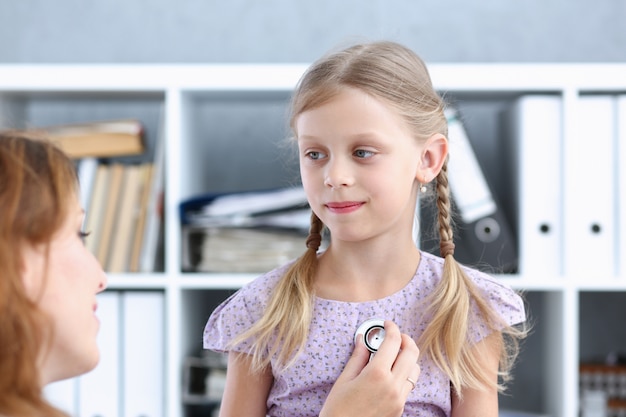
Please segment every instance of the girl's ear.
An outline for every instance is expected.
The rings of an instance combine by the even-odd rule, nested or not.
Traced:
[[[429,138],[425,143],[423,147],[417,179],[423,183],[427,183],[433,180],[439,173],[445,161],[448,154],[448,142],[445,136],[439,133],[436,133]]]

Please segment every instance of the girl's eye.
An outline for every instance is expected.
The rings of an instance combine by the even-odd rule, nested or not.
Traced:
[[[316,160],[321,159],[325,156],[322,152],[316,151],[308,151],[306,154],[307,157],[313,160]]]
[[[354,155],[359,158],[368,158],[374,155],[374,152],[366,150],[360,149],[359,149],[354,152]]]
[[[78,233],[79,238],[85,243],[86,238],[90,235],[91,232],[87,232],[80,230]]]

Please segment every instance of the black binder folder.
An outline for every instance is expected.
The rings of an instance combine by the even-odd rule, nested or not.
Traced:
[[[455,250],[455,259],[461,263],[489,273],[502,274],[516,272],[518,259],[515,236],[509,222],[480,165],[465,130],[455,109],[448,109],[446,115],[448,119],[449,158],[448,173],[453,209],[453,223]],[[439,236],[437,226],[435,196],[420,199],[420,246],[423,250],[439,255]]]

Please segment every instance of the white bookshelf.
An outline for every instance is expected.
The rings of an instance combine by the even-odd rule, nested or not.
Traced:
[[[254,278],[256,274],[181,273],[181,230],[178,215],[178,203],[198,193],[236,188],[247,189],[250,176],[244,168],[251,156],[245,152],[261,153],[261,158],[279,154],[274,151],[286,132],[273,138],[243,137],[221,140],[229,135],[244,131],[247,118],[269,132],[280,132],[286,125],[286,106],[290,93],[306,66],[302,64],[146,65],[0,65],[0,127],[18,128],[73,121],[76,111],[83,117],[102,118],[144,116],[148,119],[148,129],[154,136],[163,120],[165,143],[165,240],[164,271],[150,274],[119,274],[109,276],[109,290],[155,290],[163,293],[165,300],[165,405],[164,416],[181,417],[185,415],[181,394],[182,364],[186,356],[197,354],[201,348],[202,328],[213,306],[229,293]],[[587,314],[594,314],[594,302],[604,297],[626,301],[626,259],[612,273],[588,275],[579,274],[564,264],[560,273],[545,276],[527,275],[504,275],[499,278],[517,289],[526,290],[536,327],[515,371],[528,370],[531,374],[518,379],[511,387],[512,398],[504,398],[502,402],[527,411],[561,417],[578,415],[578,367],[581,343],[589,326],[606,326],[606,332],[623,332],[619,327],[611,328],[615,318],[599,316],[587,321]],[[571,152],[568,143],[576,134],[581,115],[576,112],[581,96],[587,94],[617,95],[626,93],[626,64],[430,64],[434,84],[447,98],[468,108],[482,105],[493,120],[518,96],[529,93],[557,95],[563,102],[563,215],[565,219],[588,197],[567,178],[575,169],[583,169],[593,176],[595,160],[591,157],[584,167],[567,160]],[[258,186],[283,186],[280,179],[294,167],[277,166],[275,160],[262,166],[254,176]],[[616,199],[614,232],[617,244],[626,245],[626,236],[618,226],[626,221],[626,208]],[[626,184],[616,183],[616,193],[626,192]],[[507,141],[506,137],[494,134],[491,141]],[[626,343],[605,349],[626,348]],[[238,167],[237,157],[245,161]]]

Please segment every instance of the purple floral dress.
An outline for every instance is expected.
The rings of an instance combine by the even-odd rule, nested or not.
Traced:
[[[421,260],[414,277],[403,289],[385,298],[364,302],[346,302],[315,298],[314,311],[306,347],[293,365],[283,372],[274,372],[274,382],[267,401],[268,417],[310,417],[317,416],[333,384],[343,369],[353,350],[354,333],[363,322],[371,318],[379,318],[393,320],[402,331],[417,340],[429,322],[423,303],[436,286],[442,274],[443,259],[422,251]],[[260,318],[272,290],[286,269],[286,265],[262,275],[242,288],[225,301],[213,312],[206,325],[203,340],[205,349],[225,352],[228,342],[246,330]],[[420,361],[421,374],[405,405],[404,416],[450,416],[451,410],[450,380],[430,359],[422,357]],[[468,275],[478,288],[487,298],[497,313],[511,326],[525,321],[524,302],[514,291],[494,278],[473,269],[467,269]],[[472,342],[476,343],[488,335],[485,323],[478,319],[470,321],[469,336]],[[235,346],[232,350],[239,352],[249,352],[249,341]]]

